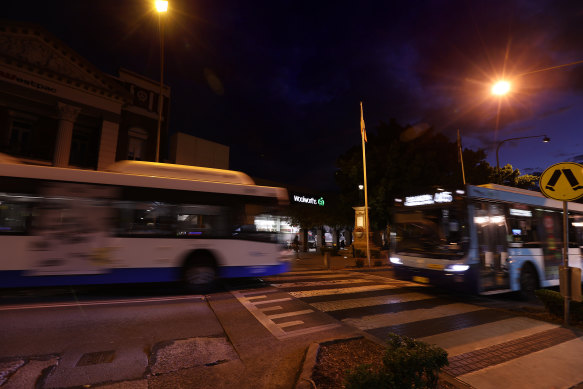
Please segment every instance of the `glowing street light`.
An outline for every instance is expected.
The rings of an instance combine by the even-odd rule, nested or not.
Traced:
[[[510,90],[510,83],[502,80],[497,82],[493,85],[491,90],[492,94],[499,96],[502,96],[507,94]]]
[[[532,136],[520,137],[505,139],[499,142],[496,149],[496,158],[497,168],[498,172],[500,170],[499,163],[499,152],[500,146],[504,143],[508,141],[518,140],[532,138],[538,138],[543,137],[543,143],[548,143],[550,142],[550,138],[546,135],[535,135],[537,136]]]
[[[168,1],[160,0],[156,0],[155,3],[156,10],[160,13],[161,12],[166,12],[168,9]]]
[[[159,28],[160,36],[160,86],[158,104],[158,118],[157,129],[156,152],[156,157],[155,162],[159,162],[160,150],[160,146],[161,124],[162,120],[163,100],[163,85],[164,63],[164,35],[162,15],[167,12],[168,8],[168,1],[162,0],[155,0],[155,7],[158,13]]]

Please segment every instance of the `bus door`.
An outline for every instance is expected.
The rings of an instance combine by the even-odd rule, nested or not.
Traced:
[[[480,292],[510,289],[509,274],[507,264],[508,253],[507,244],[507,229],[503,205],[495,204],[482,203],[477,205],[474,221],[477,229],[480,260]]]

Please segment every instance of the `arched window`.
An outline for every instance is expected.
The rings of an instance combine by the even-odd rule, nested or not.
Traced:
[[[138,128],[130,128],[128,132],[129,138],[128,145],[128,149],[127,160],[145,160],[146,142],[148,138],[148,133],[144,129]]]

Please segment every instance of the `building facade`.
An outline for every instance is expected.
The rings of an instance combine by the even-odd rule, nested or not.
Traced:
[[[120,70],[118,77],[105,74],[47,31],[38,26],[22,23],[0,22],[0,152],[16,157],[26,163],[101,170],[117,160],[123,159],[156,160],[159,83],[127,70]],[[170,89],[165,86],[163,92],[163,104],[161,132],[161,162],[166,159]]]
[[[183,133],[179,132],[170,135],[170,149],[169,162],[177,164],[199,166],[221,169],[229,169],[229,157],[230,149],[228,146]]]

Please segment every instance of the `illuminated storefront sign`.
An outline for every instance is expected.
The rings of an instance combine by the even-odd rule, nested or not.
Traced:
[[[453,201],[453,197],[451,192],[439,192],[432,195],[428,194],[408,197],[405,198],[404,206],[413,206],[428,205],[436,203],[447,203]]]
[[[307,204],[320,206],[324,206],[325,204],[323,197],[316,198],[314,197],[305,197],[307,196],[293,194],[292,197],[292,202]]]
[[[514,209],[510,209],[509,211],[510,215],[515,216],[532,217],[532,212],[529,210]]]

